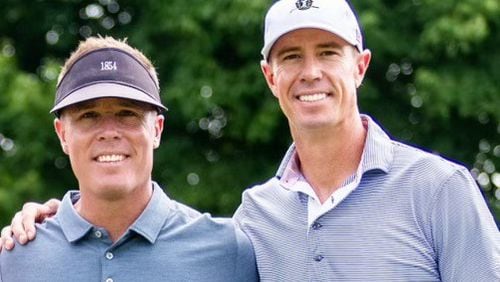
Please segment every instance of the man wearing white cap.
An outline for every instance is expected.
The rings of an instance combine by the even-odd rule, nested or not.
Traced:
[[[0,281],[187,281],[258,281],[253,250],[248,238],[227,219],[216,220],[170,199],[151,178],[154,151],[159,145],[164,122],[161,112],[166,109],[160,101],[158,81],[154,67],[144,55],[124,42],[108,38],[91,38],[83,41],[64,65],[59,78],[54,108],[50,111],[56,115],[54,125],[63,150],[69,157],[73,171],[78,181],[78,191],[69,191],[65,196],[56,215],[37,226],[37,241],[0,254]]]
[[[369,116],[360,114],[357,103],[357,90],[361,85],[369,65],[371,52],[363,48],[361,34],[355,15],[344,0],[282,0],[275,3],[267,12],[261,67],[269,87],[287,118],[294,143],[287,153],[275,177],[244,192],[242,204],[234,216],[254,245],[260,277],[264,281],[500,281],[500,236],[492,216],[475,182],[465,168],[436,156],[392,140],[384,132]]]

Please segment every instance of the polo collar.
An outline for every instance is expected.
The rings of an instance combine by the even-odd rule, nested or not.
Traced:
[[[372,170],[380,170],[387,174],[390,169],[394,156],[393,148],[391,140],[381,127],[367,115],[361,115],[362,120],[367,123],[367,133],[365,145],[363,150],[362,163],[362,174]],[[277,171],[276,176],[279,180],[283,177],[285,173],[298,173],[294,169],[293,163],[298,159],[296,151],[295,144],[292,144],[287,151]]]
[[[56,217],[60,224],[62,230],[67,240],[71,243],[75,242],[83,238],[87,233],[91,231],[93,226],[87,221],[79,215],[73,205],[80,199],[80,195],[79,191],[75,190],[71,190],[66,193],[62,200],[61,205],[56,214]]]
[[[145,210],[143,212],[139,217],[132,225],[129,229],[137,233],[142,236],[146,239],[152,244],[156,241],[160,232],[169,216],[172,203],[168,197],[155,181],[153,184],[153,189],[154,187],[153,195]]]
[[[153,182],[153,194],[148,204],[144,210],[134,223],[130,226],[129,230],[133,231],[146,239],[152,244],[155,242],[163,226],[169,215],[171,205],[171,201],[168,197],[158,185],[157,183]],[[80,216],[74,208],[74,204],[80,199],[80,195],[79,191],[74,190],[67,192],[63,199],[60,207],[57,213],[56,217],[59,221],[63,232],[68,242],[72,243],[82,239],[94,228],[97,228]]]

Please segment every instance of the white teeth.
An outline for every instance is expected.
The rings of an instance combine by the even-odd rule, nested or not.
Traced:
[[[98,162],[117,162],[121,161],[126,158],[125,157],[124,155],[100,155],[102,156],[98,156],[97,159]]]
[[[302,95],[298,97],[300,101],[307,102],[313,102],[325,99],[327,96],[327,94],[325,93],[318,93],[316,94],[306,95]]]

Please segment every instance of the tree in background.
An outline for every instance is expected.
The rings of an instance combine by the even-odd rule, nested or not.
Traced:
[[[164,103],[169,107],[166,117],[166,127],[160,148],[156,153],[154,179],[161,183],[172,197],[205,211],[218,215],[231,215],[239,203],[242,190],[273,175],[281,158],[291,141],[286,122],[262,77],[259,66],[263,17],[271,0],[154,1],[124,0],[81,1],[77,0],[37,1],[4,0],[0,6],[4,15],[0,21],[0,225],[5,225],[23,202],[61,196],[68,188],[77,189],[67,158],[62,152],[52,128],[52,116],[47,114],[52,104],[59,67],[82,38],[98,34],[124,38],[147,54],[158,68]],[[352,0],[364,28],[366,45],[373,53],[372,63],[359,98],[362,110],[379,120],[395,139],[414,144],[462,163],[472,171],[492,208],[500,219],[500,121],[500,69],[497,65],[500,55],[496,49],[500,42],[500,3],[496,0],[399,0]]]

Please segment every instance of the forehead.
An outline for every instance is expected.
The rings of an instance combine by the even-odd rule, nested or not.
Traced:
[[[153,106],[146,103],[129,99],[108,97],[110,98],[100,98],[83,101],[69,106],[65,109],[72,110],[82,110],[94,108],[112,108],[116,107],[119,108],[124,107],[138,109],[149,110],[153,109]]]
[[[343,39],[335,34],[321,29],[313,28],[304,28],[295,30],[289,32],[280,37],[273,46],[271,50],[271,54],[277,50],[284,48],[300,48],[306,46],[311,46],[315,47],[323,45],[331,45],[340,48],[346,46],[351,46],[348,42]]]

